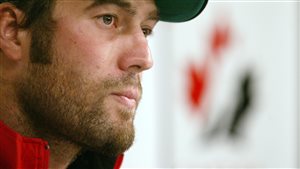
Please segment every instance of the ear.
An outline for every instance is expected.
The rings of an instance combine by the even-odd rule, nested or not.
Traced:
[[[22,49],[20,44],[20,40],[18,37],[18,35],[20,31],[19,24],[22,20],[23,16],[23,13],[13,5],[10,3],[1,3],[0,6],[0,52],[1,52],[10,60],[17,60],[21,59],[22,55]]]

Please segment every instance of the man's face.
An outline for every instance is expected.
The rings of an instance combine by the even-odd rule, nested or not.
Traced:
[[[44,137],[51,135],[73,142],[81,146],[94,149],[110,155],[117,155],[130,147],[134,138],[133,120],[142,92],[140,81],[141,72],[152,67],[152,60],[145,35],[154,27],[157,21],[156,7],[153,0],[100,0],[96,2],[89,0],[78,1],[58,0],[52,15],[56,25],[52,37],[43,37],[48,40],[39,45],[31,47],[31,54],[40,52],[51,56],[51,63],[47,64],[37,63],[29,63],[27,74],[19,84],[19,98],[23,108],[35,125],[41,129],[41,133],[46,133]]]

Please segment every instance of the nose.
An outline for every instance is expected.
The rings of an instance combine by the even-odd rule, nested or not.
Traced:
[[[125,40],[123,39],[124,40],[121,45],[121,49],[123,49],[119,58],[118,63],[120,69],[131,73],[139,73],[146,70],[151,68],[153,66],[153,62],[150,50],[148,44],[147,40],[142,32],[142,31],[129,35],[126,35]]]

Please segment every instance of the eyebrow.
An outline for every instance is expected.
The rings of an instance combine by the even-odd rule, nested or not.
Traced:
[[[136,15],[136,11],[129,2],[127,2],[123,0],[93,0],[93,3],[84,10],[89,10],[91,9],[102,5],[111,4],[115,5],[123,9],[128,12],[128,13],[132,15]]]
[[[157,10],[153,10],[153,11],[149,13],[149,15],[147,19],[150,20],[159,21],[159,15]]]
[[[124,0],[93,0],[93,3],[86,8],[85,10],[89,10],[91,9],[102,5],[111,4],[115,5],[121,8],[131,15],[134,16],[137,14],[136,9],[128,2]],[[157,10],[153,10],[155,11],[150,12],[148,18],[147,16],[147,20],[153,20],[158,21],[159,19],[158,11]]]

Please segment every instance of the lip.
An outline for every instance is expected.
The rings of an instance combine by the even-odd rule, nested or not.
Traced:
[[[139,91],[136,89],[127,89],[129,90],[125,90],[111,93],[113,94],[111,95],[114,96],[118,102],[122,104],[131,109],[135,108],[137,105],[139,98]]]

